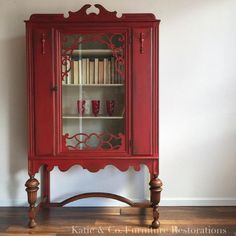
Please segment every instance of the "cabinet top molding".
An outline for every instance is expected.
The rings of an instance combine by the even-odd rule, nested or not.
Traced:
[[[87,11],[92,5],[90,4],[85,4],[81,9],[76,12],[69,11],[69,16],[65,18],[64,14],[35,14],[31,15],[29,20],[24,22],[50,22],[54,21],[59,22],[73,22],[71,23],[80,22],[102,22],[111,21],[115,22],[124,21],[130,22],[145,21],[160,21],[158,20],[157,20],[154,14],[150,13],[128,13],[122,14],[122,16],[121,17],[117,17],[117,12],[115,11],[111,12],[105,9],[102,5],[98,4],[93,5],[99,10],[99,14],[93,13],[89,13],[88,15]]]

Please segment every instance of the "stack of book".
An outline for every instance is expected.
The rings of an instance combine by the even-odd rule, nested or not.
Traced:
[[[71,61],[71,68],[66,68],[66,66],[64,66],[63,71],[67,71],[69,70],[68,74],[65,77],[63,81],[64,84],[87,85],[88,84],[119,84],[123,83],[120,75],[117,71],[115,65],[115,59],[114,57],[104,58],[79,58],[73,57]]]

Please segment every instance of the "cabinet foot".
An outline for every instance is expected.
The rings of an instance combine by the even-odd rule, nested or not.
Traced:
[[[158,205],[160,201],[160,196],[162,189],[162,182],[158,177],[157,179],[157,175],[152,175],[151,178],[149,185],[150,185],[151,203],[151,204],[153,208],[153,220],[151,226],[153,228],[159,228],[160,224],[159,219],[159,212]]]
[[[25,184],[28,197],[29,209],[28,214],[29,220],[28,227],[31,228],[35,227],[37,225],[35,220],[36,214],[36,209],[35,205],[37,198],[37,192],[39,188],[38,186],[39,184],[38,180],[33,177],[35,176],[30,176],[30,177],[26,182]]]

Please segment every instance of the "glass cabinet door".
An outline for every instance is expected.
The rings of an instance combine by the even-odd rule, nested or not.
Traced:
[[[79,34],[61,34],[61,81],[62,85],[61,108],[61,112],[62,148],[64,152],[83,151],[124,151],[125,147],[125,110],[126,106],[125,95],[125,35],[117,33],[83,33]]]

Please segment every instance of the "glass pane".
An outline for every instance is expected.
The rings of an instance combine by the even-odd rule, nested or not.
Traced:
[[[62,119],[63,141],[63,147],[64,151],[94,150],[99,151],[108,151],[124,150],[125,143],[124,138],[125,123],[124,119],[125,107],[125,80],[124,76],[125,72],[124,59],[124,35],[108,33],[103,35],[99,34],[66,34],[62,36]]]

